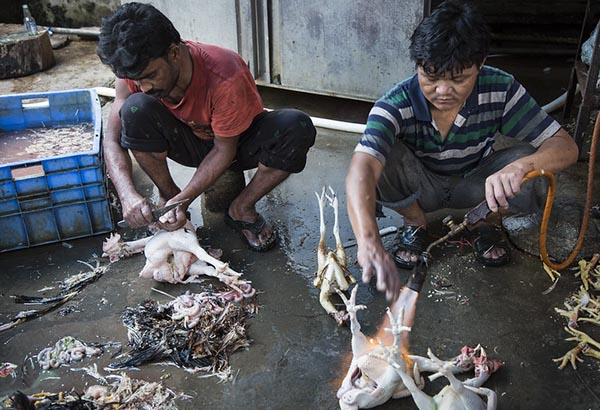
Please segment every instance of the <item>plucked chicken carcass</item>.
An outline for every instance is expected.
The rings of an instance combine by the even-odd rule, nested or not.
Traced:
[[[351,291],[350,298],[346,298],[344,294],[340,292],[340,296],[344,301],[349,318],[352,337],[352,360],[348,371],[337,393],[341,410],[355,410],[375,407],[386,402],[391,398],[398,398],[405,397],[410,394],[403,384],[400,376],[389,363],[371,356],[370,353],[381,353],[381,346],[370,341],[361,331],[361,327],[356,315],[358,311],[367,308],[363,305],[356,305],[357,285]],[[402,326],[402,311],[395,318],[389,311],[391,331],[394,336],[394,341],[389,350],[395,360],[401,361],[406,360],[402,357],[401,346],[401,333],[411,329]],[[415,374],[413,379],[420,381],[420,374]]]
[[[337,393],[341,410],[353,410],[376,407],[392,399],[407,397],[424,386],[424,380],[421,376],[421,372],[439,372],[441,366],[451,373],[461,373],[476,368],[476,377],[462,383],[475,387],[480,386],[490,374],[499,367],[500,363],[487,358],[480,345],[474,349],[468,346],[463,347],[460,354],[451,360],[436,362],[432,359],[406,353],[406,347],[402,345],[402,332],[409,332],[412,328],[402,325],[404,312],[400,309],[395,316],[388,308],[387,314],[390,320],[390,328],[385,330],[393,334],[393,343],[387,347],[379,339],[377,344],[370,340],[361,332],[356,314],[359,310],[367,308],[363,305],[356,305],[357,285],[352,290],[350,298],[346,298],[342,292],[340,294],[348,312],[352,337],[352,360],[348,371]],[[398,365],[413,369],[412,374],[405,372],[401,375],[397,369]],[[450,409],[454,407],[438,407],[438,409]],[[411,380],[410,387],[404,382]],[[479,367],[475,366],[479,360],[481,362]],[[436,374],[429,378],[436,378]]]
[[[184,227],[175,231],[168,231],[160,230],[152,236],[138,240],[129,242],[122,241],[119,234],[113,234],[103,242],[103,256],[109,258],[112,263],[120,258],[143,252],[146,258],[146,263],[139,275],[145,278],[152,278],[156,281],[174,283],[188,283],[197,281],[199,276],[205,275],[215,277],[239,293],[240,297],[250,297],[256,294],[249,281],[241,279],[241,274],[230,268],[228,264],[212,256],[200,246],[193,226],[189,220]]]
[[[502,363],[488,358],[484,350],[479,346],[475,350],[479,350],[479,355],[474,356],[475,377],[461,382],[453,373],[452,364],[438,359],[428,348],[429,363],[430,369],[437,370],[436,374],[429,377],[431,381],[439,375],[447,378],[450,384],[444,387],[439,393],[432,397],[422,391],[422,386],[418,386],[412,376],[406,372],[406,364],[395,360],[393,353],[384,346],[384,354],[375,356],[386,361],[395,369],[413,398],[419,410],[496,410],[497,402],[497,397],[494,391],[481,386]],[[487,402],[483,400],[481,396],[487,397]]]
[[[340,238],[339,228],[338,209],[338,199],[333,189],[329,186],[329,195],[327,195],[324,187],[320,195],[315,193],[317,197],[320,211],[320,238],[318,246],[318,269],[314,281],[314,285],[320,289],[319,301],[328,314],[334,318],[339,325],[343,324],[347,319],[347,314],[343,311],[338,311],[330,300],[331,295],[338,291],[347,291],[352,283],[356,282],[355,278],[350,274],[347,268],[347,259],[343,245]],[[326,227],[324,220],[324,209],[327,204],[334,209],[334,223],[333,232],[336,242],[336,249],[331,251],[327,252],[325,242]]]

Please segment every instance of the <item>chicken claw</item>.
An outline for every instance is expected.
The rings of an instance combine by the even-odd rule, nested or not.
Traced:
[[[583,332],[578,330],[567,327],[565,327],[565,330],[569,333],[575,337],[568,338],[564,340],[571,341],[575,341],[580,342],[584,344],[590,344],[600,349],[600,343],[590,337],[590,336]]]
[[[584,362],[579,356],[580,352],[588,356],[600,359],[600,352],[588,346],[592,345],[600,349],[600,343],[591,338],[590,336],[583,332],[569,327],[565,327],[566,331],[573,336],[564,340],[580,342],[576,346],[561,357],[552,360],[556,362],[561,362],[558,369],[563,369],[569,361],[573,369],[576,369],[576,362]]]
[[[340,297],[344,303],[344,304],[349,315],[350,320],[356,320],[356,313],[361,310],[368,308],[366,305],[356,304],[356,298],[358,286],[354,286],[350,294],[350,298],[347,298],[343,292],[338,289],[337,292]]]
[[[567,310],[556,308],[555,307],[555,311],[568,319],[568,327],[575,328],[579,325],[577,323],[579,319],[579,312],[583,305],[580,303],[573,307],[566,302],[564,302],[565,307],[567,307]]]
[[[389,306],[386,311],[390,321],[391,328],[385,328],[384,330],[393,334],[395,339],[394,338],[394,342],[396,342],[396,338],[404,332],[409,332],[412,330],[410,326],[403,326],[404,309],[400,308],[396,317],[395,318],[390,309]]]
[[[594,349],[586,345],[582,351],[583,354],[587,356],[595,358],[599,360],[600,360],[600,351]]]
[[[580,270],[575,275],[576,277],[580,277],[584,287],[587,291],[589,288],[589,286],[592,282],[592,273],[596,264],[597,264],[600,259],[600,254],[594,254],[589,263],[584,260],[580,260],[578,264]]]
[[[566,354],[559,358],[553,359],[554,362],[561,362],[558,368],[562,369],[566,366],[569,361],[573,369],[576,369],[576,361],[583,362],[583,360],[578,356],[584,349],[586,345],[583,343],[579,343],[577,346],[567,352]]]

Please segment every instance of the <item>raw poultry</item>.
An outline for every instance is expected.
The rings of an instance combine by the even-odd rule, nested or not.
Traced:
[[[114,262],[124,257],[143,252],[146,258],[146,263],[139,275],[145,278],[152,278],[158,282],[181,283],[188,283],[196,281],[198,277],[203,275],[216,277],[222,282],[239,293],[238,297],[251,297],[256,293],[249,281],[241,279],[241,274],[230,268],[228,264],[212,256],[200,246],[196,236],[194,227],[189,220],[184,227],[172,232],[160,230],[150,237],[128,242],[122,240],[119,234],[113,234],[103,242],[103,256]]]
[[[349,272],[347,268],[347,257],[342,243],[340,238],[339,227],[339,222],[338,199],[333,189],[329,186],[329,195],[326,194],[325,186],[323,188],[321,194],[315,193],[317,197],[320,211],[320,238],[317,251],[318,257],[318,267],[314,281],[314,285],[320,289],[319,299],[320,303],[327,313],[334,318],[339,325],[343,324],[348,318],[347,314],[344,310],[338,311],[330,300],[331,295],[339,291],[347,291],[352,283],[356,283],[355,279]],[[334,209],[334,222],[333,233],[336,240],[336,246],[335,250],[327,252],[325,241],[326,228],[324,220],[324,209],[327,204]]]
[[[349,317],[352,336],[352,360],[348,371],[337,393],[341,410],[357,410],[363,408],[371,408],[383,404],[391,398],[398,398],[405,397],[409,394],[402,382],[400,377],[392,366],[385,362],[372,357],[368,354],[379,351],[379,346],[368,339],[361,331],[361,327],[356,315],[358,311],[367,308],[363,305],[356,305],[357,285],[352,290],[348,300],[340,291],[340,295],[344,301]],[[410,329],[401,327],[402,319],[400,311],[398,317],[390,316],[391,330],[394,335],[394,342],[390,348],[390,352],[396,360],[403,360],[400,343],[402,331]],[[420,380],[420,374],[414,374],[415,380]]]
[[[440,372],[440,367],[451,373],[461,373],[476,368],[475,378],[463,382],[479,386],[500,366],[500,362],[488,358],[481,347],[472,348],[468,346],[463,347],[460,354],[451,360],[437,362],[432,359],[414,355],[408,355],[406,347],[402,345],[402,334],[412,329],[402,325],[403,315],[402,309],[394,315],[389,309],[387,313],[390,320],[390,328],[385,330],[393,334],[393,343],[386,347],[381,340],[376,343],[369,339],[361,332],[356,313],[367,307],[355,304],[358,286],[354,286],[349,299],[340,293],[348,312],[352,336],[352,360],[348,371],[337,393],[341,410],[355,410],[365,408],[372,408],[382,404],[393,398],[403,398],[413,394],[414,389],[420,390],[425,384],[420,372]],[[406,372],[402,375],[397,371],[398,367],[413,369],[412,374]],[[410,378],[412,382],[409,387],[402,378]],[[433,374],[430,379],[438,376]],[[454,407],[439,407],[449,409]]]
[[[383,354],[370,354],[376,358],[385,361],[393,367],[412,396],[419,410],[496,410],[497,398],[495,391],[481,386],[502,363],[492,359],[488,359],[484,350],[479,345],[474,351],[479,350],[479,354],[473,357],[473,362],[475,369],[475,377],[461,382],[453,373],[453,363],[440,360],[428,349],[429,362],[427,367],[437,373],[429,377],[431,381],[440,376],[445,376],[451,384],[446,386],[438,393],[433,398],[422,391],[422,385],[417,385],[412,375],[406,372],[406,363],[395,359],[393,354],[386,346],[382,346]],[[419,364],[415,362],[414,367],[416,370]],[[480,396],[486,396],[486,402]]]

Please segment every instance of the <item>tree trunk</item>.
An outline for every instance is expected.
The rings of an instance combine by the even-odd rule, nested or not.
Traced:
[[[48,32],[44,30],[35,35],[29,35],[23,31],[22,32],[0,35],[0,79],[4,79],[24,76],[48,69],[55,64],[54,56],[49,37]]]

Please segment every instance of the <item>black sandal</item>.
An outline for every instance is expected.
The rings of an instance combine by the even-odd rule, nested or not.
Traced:
[[[481,225],[469,230],[472,236],[472,241],[475,253],[476,259],[485,266],[495,267],[507,264],[510,260],[510,249],[501,232],[500,229],[488,224]],[[505,253],[498,258],[494,259],[486,257],[489,251],[494,248],[504,249]]]
[[[391,254],[397,266],[403,269],[412,269],[415,265],[417,263],[401,258],[397,255],[398,251],[406,251],[414,254],[418,256],[424,251],[427,237],[427,232],[425,228],[421,226],[415,226],[407,225],[400,228],[393,242]]]
[[[225,211],[224,218],[224,223],[239,233],[242,239],[250,249],[256,252],[264,252],[269,250],[275,246],[278,237],[277,232],[273,229],[271,236],[268,238],[266,243],[260,246],[255,246],[250,243],[242,231],[247,230],[253,233],[258,238],[266,223],[262,215],[258,214],[256,221],[252,223],[243,221],[235,220]]]

